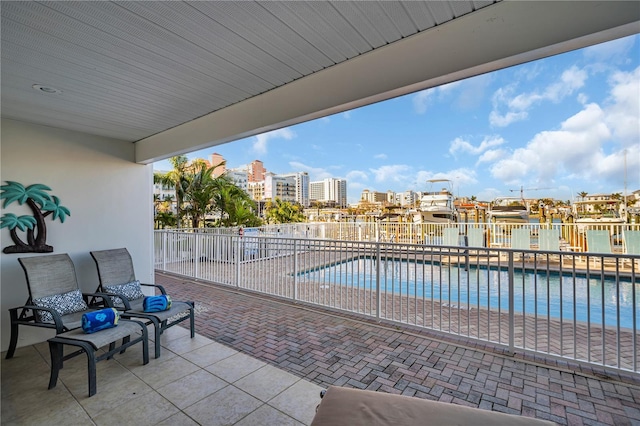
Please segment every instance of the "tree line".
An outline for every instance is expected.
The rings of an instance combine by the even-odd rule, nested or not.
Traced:
[[[154,193],[154,216],[156,228],[189,227],[195,228],[206,227],[259,227],[265,222],[258,214],[257,204],[244,190],[239,187],[225,174],[214,176],[214,169],[224,165],[224,162],[211,166],[203,159],[188,160],[186,156],[181,155],[169,158],[172,170],[162,173],[154,172],[154,183],[173,189],[176,197],[168,196],[162,199]],[[269,223],[282,223],[301,222],[305,220],[302,205],[277,199],[267,202],[265,208],[265,220]],[[206,218],[213,217],[212,221]]]

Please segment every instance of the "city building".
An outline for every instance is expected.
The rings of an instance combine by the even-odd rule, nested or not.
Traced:
[[[395,195],[395,204],[404,207],[413,207],[417,205],[421,197],[421,193],[409,190],[408,191],[397,193]]]
[[[278,198],[283,201],[294,203],[296,202],[296,182],[293,176],[276,175],[275,173],[267,172],[264,181],[264,200],[274,200]]]
[[[387,199],[388,193],[379,192],[375,191],[371,191],[367,189],[364,189],[361,194],[360,198],[362,202],[379,205],[383,205],[387,203],[388,197]]]
[[[223,156],[217,153],[212,153],[209,157],[209,161],[206,162],[210,167],[214,167],[212,174],[215,178],[225,173],[226,169],[226,161]]]
[[[342,208],[347,207],[347,182],[345,179],[327,178],[321,181],[310,182],[309,187],[309,194],[310,202],[312,203],[316,201],[326,204],[328,206],[333,206]]]
[[[246,192],[248,192],[248,175],[246,170],[232,169],[227,169],[225,173],[227,177],[233,181],[235,185]]]
[[[262,161],[258,160],[253,160],[248,166],[248,171],[247,169],[248,177],[248,182],[259,182],[264,181],[266,172]]]
[[[310,206],[309,189],[309,176],[307,172],[296,172],[294,173],[279,175],[286,178],[292,178],[295,183],[295,201],[305,208]]]

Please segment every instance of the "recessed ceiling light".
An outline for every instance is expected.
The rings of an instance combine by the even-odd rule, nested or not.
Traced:
[[[38,84],[35,84],[31,86],[34,90],[47,94],[61,94],[62,92],[63,91],[52,87]]]

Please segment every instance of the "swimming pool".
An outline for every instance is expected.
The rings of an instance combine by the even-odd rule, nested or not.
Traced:
[[[636,326],[640,325],[640,284],[608,278],[562,275],[544,271],[536,272],[514,272],[514,312],[572,321],[580,321],[617,327],[619,317],[620,327],[632,328],[634,315],[636,316]],[[435,263],[390,259],[382,259],[380,263],[380,290],[390,295],[405,295],[437,301],[458,307],[481,307],[509,311],[509,274],[507,270],[471,265],[468,269]],[[376,288],[378,261],[370,256],[351,260],[300,273],[302,279],[329,284],[338,284],[366,290]]]

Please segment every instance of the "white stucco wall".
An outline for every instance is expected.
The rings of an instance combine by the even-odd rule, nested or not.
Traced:
[[[46,217],[47,244],[54,247],[54,254],[68,253],[74,262],[81,290],[91,292],[97,288],[98,279],[95,265],[89,253],[92,250],[126,247],[132,255],[137,278],[144,282],[153,283],[153,249],[152,245],[153,223],[152,182],[153,166],[134,163],[135,147],[129,142],[3,119],[0,130],[0,178],[3,185],[8,181],[16,181],[26,186],[35,183],[45,184],[51,188],[49,194],[59,197],[61,204],[69,209],[72,214],[63,222]],[[25,304],[28,295],[24,273],[16,259],[40,254],[10,254],[0,253],[1,351],[7,350],[10,334],[8,308]],[[50,331],[21,325],[18,347],[45,340],[52,335]],[[31,209],[15,202],[2,209],[1,214],[31,215]],[[7,227],[0,230],[0,249],[13,244]]]

